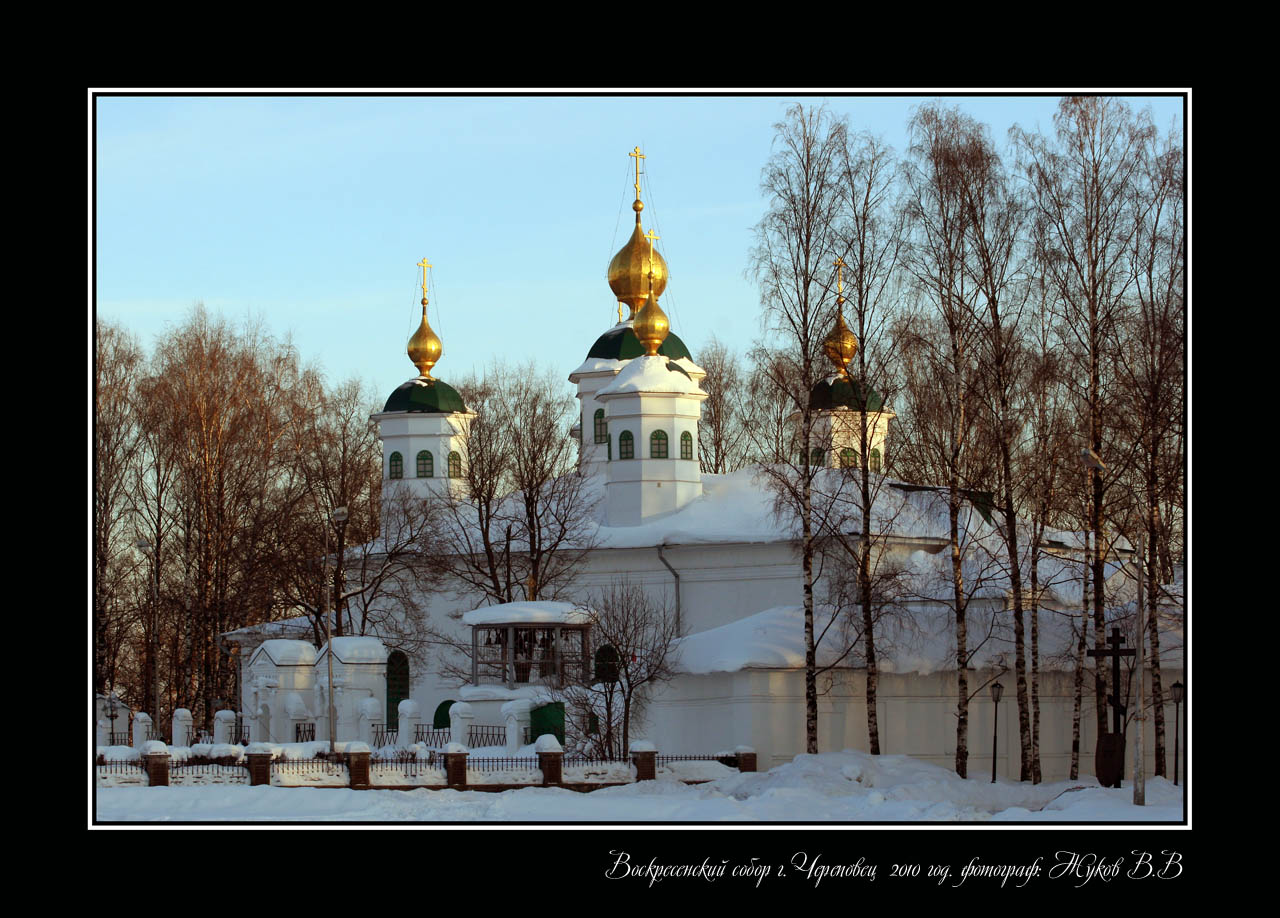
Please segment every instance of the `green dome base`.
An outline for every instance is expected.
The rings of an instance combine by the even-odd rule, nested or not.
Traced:
[[[420,377],[410,380],[398,387],[388,399],[384,407],[384,412],[398,412],[403,411],[429,413],[442,413],[463,412],[467,410],[459,393],[449,385],[440,380],[433,380],[429,383]]]
[[[587,358],[625,360],[643,356],[645,351],[630,325],[619,328],[615,327],[599,337],[588,353]],[[673,333],[669,333],[658,350],[658,354],[671,360],[692,359],[690,352],[681,339]]]
[[[846,408],[857,411],[873,412],[882,410],[884,406],[883,396],[875,390],[860,383],[839,377],[835,377],[818,382],[811,391],[809,401],[809,408],[823,410]]]

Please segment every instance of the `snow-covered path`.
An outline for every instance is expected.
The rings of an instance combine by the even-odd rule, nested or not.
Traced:
[[[1132,788],[1103,789],[1093,779],[1037,785],[977,778],[962,779],[946,769],[899,755],[873,756],[849,751],[800,757],[767,773],[739,775],[692,787],[669,779],[604,789],[586,794],[555,788],[529,788],[501,793],[431,790],[395,791],[231,786],[98,788],[96,818],[100,821],[248,821],[597,822],[770,821],[1073,822],[1182,821],[1182,789],[1161,778],[1146,780],[1147,807],[1132,807]]]

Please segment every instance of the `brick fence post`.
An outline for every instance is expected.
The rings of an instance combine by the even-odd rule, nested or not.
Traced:
[[[650,741],[635,741],[630,744],[630,751],[633,763],[636,769],[636,781],[656,780],[656,747]]]
[[[543,734],[536,739],[536,750],[544,785],[559,785],[563,783],[563,748],[555,736],[551,734]],[[507,736],[510,737],[510,729]]]
[[[370,763],[371,751],[369,746],[362,742],[350,742],[346,747],[349,775],[349,786],[353,789],[370,789]]]
[[[169,786],[169,770],[170,756],[164,744],[157,741],[148,741],[144,748],[143,758],[150,786]]]
[[[757,771],[757,754],[755,749],[749,746],[743,745],[735,747],[735,753],[737,754],[739,771],[744,773]]]
[[[465,788],[467,784],[467,761],[469,753],[466,747],[456,743],[449,743],[443,755],[445,761],[446,781],[448,786]]]
[[[270,768],[272,757],[270,747],[265,744],[251,743],[245,754],[248,764],[251,786],[270,785]]]

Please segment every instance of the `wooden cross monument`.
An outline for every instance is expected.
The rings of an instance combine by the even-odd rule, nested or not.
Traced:
[[[1136,656],[1136,649],[1121,649],[1124,639],[1118,626],[1113,626],[1108,642],[1110,649],[1091,649],[1086,652],[1089,656],[1098,658],[1111,657],[1113,670],[1112,692],[1107,698],[1113,712],[1113,733],[1123,734],[1125,707],[1120,698],[1119,688],[1121,681],[1120,658],[1124,656]]]

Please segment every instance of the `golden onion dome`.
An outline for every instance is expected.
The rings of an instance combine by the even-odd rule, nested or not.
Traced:
[[[644,299],[643,304],[635,315],[632,329],[645,351],[645,356],[655,356],[670,332],[669,319],[658,304],[658,292],[653,289],[656,272],[652,272],[648,276],[650,295]]]
[[[831,332],[824,341],[823,350],[844,378],[848,378],[847,366],[852,360],[856,353],[858,345],[857,338],[847,326],[843,318],[842,312],[838,312],[836,322]]]
[[[409,358],[419,370],[421,377],[427,380],[432,380],[430,370],[438,362],[442,355],[442,342],[429,325],[427,317],[427,297],[422,298],[423,313],[420,325],[409,341],[407,351]]]
[[[629,318],[635,318],[649,296],[650,282],[649,276],[651,267],[653,275],[652,286],[655,297],[661,295],[667,286],[668,268],[663,256],[655,250],[652,254],[641,227],[640,214],[643,204],[638,200],[632,205],[637,214],[635,227],[629,240],[614,256],[608,267],[608,283],[617,300],[628,305],[631,311]]]

